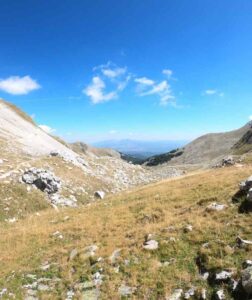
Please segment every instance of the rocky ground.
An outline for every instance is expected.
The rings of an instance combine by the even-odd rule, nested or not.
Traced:
[[[238,168],[234,166],[214,169],[179,179],[174,179],[139,188],[116,195],[109,195],[103,199],[75,208],[59,208],[55,210],[50,209],[30,213],[27,217],[13,222],[4,222],[0,229],[0,240],[1,266],[0,274],[1,298],[6,299],[124,299],[250,299],[252,282],[251,277],[252,244],[251,225],[251,183],[252,165],[246,165]]]

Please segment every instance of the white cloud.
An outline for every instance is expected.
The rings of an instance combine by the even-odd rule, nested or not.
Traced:
[[[142,96],[145,96],[155,94],[161,94],[166,91],[169,90],[170,86],[169,86],[167,81],[165,80],[153,86],[152,89],[146,92],[142,93]]]
[[[46,125],[38,125],[38,127],[42,129],[44,131],[49,134],[51,134],[56,131],[56,130]]]
[[[125,75],[127,72],[127,68],[125,67],[119,67],[115,64],[110,61],[105,64],[100,65],[93,68],[93,71],[97,71],[97,70],[101,72],[102,74],[110,79],[112,79]]]
[[[250,115],[249,118],[250,121],[252,121],[252,115]]]
[[[225,96],[224,92],[219,91],[215,89],[207,89],[209,90],[205,90],[203,94],[203,95],[212,96],[210,95],[215,95],[220,97],[224,97]]]
[[[213,95],[217,93],[217,91],[212,89],[209,89],[205,91],[205,94],[208,95]]]
[[[126,67],[122,68],[117,66],[111,62],[106,63],[108,64],[98,66],[92,69],[96,74],[92,79],[92,81],[87,87],[83,89],[83,93],[91,99],[92,103],[96,104],[109,101],[118,98],[120,92],[122,92],[126,87],[132,76],[128,72]],[[112,90],[109,92],[105,91],[109,88]]]
[[[160,105],[165,106],[169,103],[174,102],[172,103],[176,103],[175,100],[175,98],[172,93],[171,88],[167,81],[165,80],[158,83],[152,85],[147,87],[151,87],[150,89],[146,88],[145,89],[141,91],[140,90],[138,85],[137,90],[138,91],[140,91],[139,94],[139,96],[144,96],[157,95],[160,99]]]
[[[126,73],[126,68],[117,68],[113,69],[109,68],[105,68],[101,70],[103,74],[109,78],[115,78],[120,76]]]
[[[150,79],[145,77],[140,77],[142,78],[137,78],[134,80],[136,83],[149,86],[154,85],[155,81],[154,81]]]
[[[87,96],[91,98],[92,103],[96,104],[112,100],[113,99],[117,98],[117,93],[118,92],[114,91],[108,93],[104,93],[104,88],[105,90],[106,86],[104,82],[99,76],[96,76],[92,78],[92,82],[87,88],[83,90],[83,93],[87,95]]]
[[[173,71],[169,69],[165,69],[161,72],[169,78],[172,76],[173,72]]]
[[[15,95],[22,95],[27,94],[32,91],[41,88],[41,86],[33,79],[29,76],[20,77],[18,76],[11,76],[11,77],[4,79],[0,79],[0,90],[2,90],[7,93]]]

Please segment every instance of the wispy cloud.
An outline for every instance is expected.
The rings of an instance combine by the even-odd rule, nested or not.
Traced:
[[[0,90],[13,95],[23,95],[27,94],[32,91],[41,88],[41,86],[33,79],[29,76],[28,75],[23,77],[16,76],[12,76],[5,79],[0,79]]]
[[[205,94],[208,95],[213,95],[217,93],[217,91],[212,89],[209,89],[205,91]]]
[[[92,81],[87,87],[83,89],[83,93],[90,98],[92,103],[95,104],[106,102],[118,98],[120,92],[122,92],[126,87],[128,83],[132,76],[127,72],[127,67],[119,67],[111,62],[106,63],[108,64],[98,66],[93,68],[93,72],[97,74],[92,77]],[[110,87],[110,91],[106,90]]]
[[[219,91],[215,89],[208,89],[204,91],[203,94],[204,95],[208,96],[215,95],[220,97],[224,97],[225,93],[224,95],[224,92]]]
[[[250,121],[252,121],[252,115],[250,115],[249,118]]]
[[[176,103],[175,98],[173,94],[170,86],[167,80],[164,80],[160,82],[157,82],[149,78],[145,77],[139,77],[141,78],[136,78],[135,81],[137,84],[136,91],[138,95],[142,97],[145,96],[155,95],[159,97],[160,101],[160,105],[165,106],[169,103]]]
[[[49,134],[51,134],[56,131],[56,130],[52,128],[47,125],[38,125],[38,127],[42,129],[44,131]]]
[[[142,78],[136,78],[134,81],[137,83],[144,85],[150,86],[155,84],[155,81],[154,81],[150,79],[145,77],[140,77]]]
[[[170,79],[173,73],[173,71],[169,69],[165,69],[161,72],[169,78],[167,79]]]

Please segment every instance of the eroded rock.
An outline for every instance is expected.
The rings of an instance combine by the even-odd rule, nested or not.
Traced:
[[[22,177],[22,181],[27,184],[31,184],[36,186],[40,190],[49,194],[52,194],[58,192],[61,186],[61,183],[60,179],[55,176],[51,171],[40,168],[31,168],[24,172],[24,173]]]

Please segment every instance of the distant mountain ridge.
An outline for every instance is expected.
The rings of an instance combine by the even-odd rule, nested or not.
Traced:
[[[249,122],[244,126],[236,130],[220,133],[212,133],[204,135],[196,139],[185,146],[185,147],[159,155],[156,155],[147,159],[145,162],[146,165],[156,165],[166,163],[173,165],[190,164],[210,164],[224,156],[232,154],[243,154],[247,152],[252,150],[252,122]]]
[[[162,153],[167,152],[176,148],[178,148],[186,144],[188,141],[180,140],[175,141],[171,140],[166,140],[148,141],[138,140],[125,139],[121,140],[110,140],[93,143],[93,146],[100,148],[108,148],[113,149],[126,155],[128,155],[138,159],[145,159],[151,156]]]

